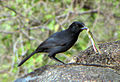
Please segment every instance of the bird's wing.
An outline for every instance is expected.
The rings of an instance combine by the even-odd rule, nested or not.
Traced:
[[[50,48],[58,46],[63,46],[67,44],[69,40],[67,39],[69,38],[64,36],[66,35],[62,35],[60,34],[62,33],[58,32],[54,34],[47,39],[42,43],[39,45],[39,49],[42,48]],[[64,33],[63,32],[63,34],[64,34]]]
[[[52,37],[50,38],[49,38],[42,43],[41,44],[40,46],[42,47],[49,48],[59,46],[64,46],[67,42],[68,41],[62,38]]]

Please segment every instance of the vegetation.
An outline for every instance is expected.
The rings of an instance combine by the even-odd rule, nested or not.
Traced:
[[[80,21],[84,22],[87,27],[93,32],[94,36],[95,39],[97,43],[104,42],[119,40],[120,40],[120,0],[0,0],[0,81],[5,82],[12,81],[21,76],[31,71],[36,68],[49,64],[49,65],[57,63],[50,59],[43,53],[37,54],[35,55],[27,61],[24,65],[19,68],[18,69],[17,65],[24,57],[28,55],[44,40],[53,33],[67,28],[74,21]],[[68,51],[64,53],[58,54],[57,57],[63,61],[68,62],[71,58],[73,55],[77,55],[81,50],[84,50],[91,45],[90,41],[87,35],[86,31],[85,31],[80,34],[79,39],[73,48]]]

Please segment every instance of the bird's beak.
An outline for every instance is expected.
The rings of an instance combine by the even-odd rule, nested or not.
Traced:
[[[89,28],[86,27],[84,27],[80,29],[84,30],[87,30]]]

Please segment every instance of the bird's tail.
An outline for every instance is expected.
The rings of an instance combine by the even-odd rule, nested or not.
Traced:
[[[27,57],[18,64],[18,68],[20,66],[32,56],[36,53],[35,51],[33,52]]]

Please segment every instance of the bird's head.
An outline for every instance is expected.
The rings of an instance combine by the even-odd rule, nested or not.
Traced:
[[[81,31],[89,29],[87,27],[86,28],[84,23],[75,21],[75,22],[72,23],[69,27],[69,29],[73,32],[78,33],[76,32],[81,32]]]

